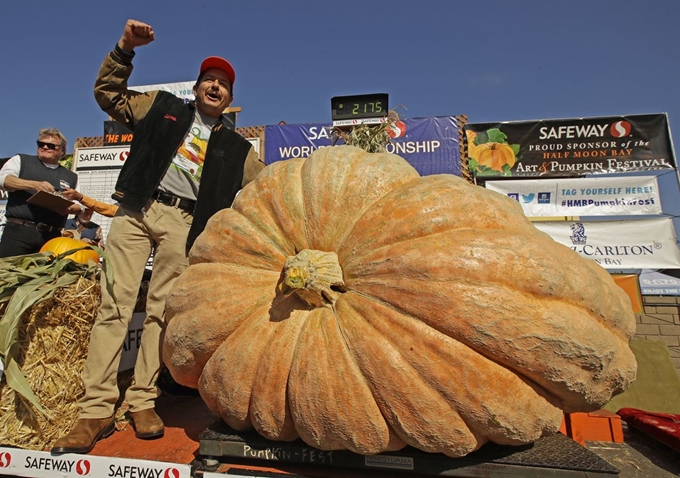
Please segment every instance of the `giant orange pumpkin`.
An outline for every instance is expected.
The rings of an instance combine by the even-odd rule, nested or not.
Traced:
[[[347,449],[367,455],[409,446],[460,457],[490,441],[514,445],[529,443],[559,428],[563,412],[595,410],[635,379],[636,362],[627,344],[636,326],[629,299],[600,266],[582,258],[532,226],[515,201],[450,175],[420,176],[405,160],[391,154],[370,154],[349,146],[322,148],[309,157],[270,164],[240,193],[232,207],[213,216],[190,252],[190,267],[178,278],[166,302],[169,321],[163,346],[164,360],[177,382],[198,388],[208,407],[238,431],[253,428],[271,440],[301,440],[323,450]]]
[[[97,263],[100,259],[99,254],[90,248],[88,244],[82,241],[67,237],[56,237],[46,242],[39,251],[42,252],[51,252],[57,255],[67,251],[82,248],[86,248],[77,251],[65,257],[79,263],[87,264],[91,260]]]

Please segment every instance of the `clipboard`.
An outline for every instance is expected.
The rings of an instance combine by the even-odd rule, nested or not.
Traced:
[[[34,205],[57,212],[60,209],[67,208],[75,203],[55,194],[39,191],[27,200],[28,203]]]

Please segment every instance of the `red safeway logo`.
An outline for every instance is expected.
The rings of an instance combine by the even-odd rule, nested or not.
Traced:
[[[120,153],[119,157],[120,161],[125,161],[127,158],[129,154],[129,151],[124,151]]]
[[[397,120],[392,126],[387,129],[387,134],[392,138],[398,138],[404,136],[406,133],[406,126],[404,122]]]
[[[6,452],[2,452],[4,453],[0,453],[0,468],[6,468],[10,466],[12,458],[10,453]]]
[[[178,470],[174,468],[169,468],[167,469],[166,469],[164,474],[164,478],[179,478],[180,476],[179,470]]]
[[[83,459],[76,461],[76,470],[77,474],[82,476],[85,475],[89,475],[91,467],[90,462],[87,460]]]
[[[618,138],[625,137],[629,135],[632,129],[632,127],[630,123],[626,121],[619,121],[612,124],[610,128],[611,135]]]

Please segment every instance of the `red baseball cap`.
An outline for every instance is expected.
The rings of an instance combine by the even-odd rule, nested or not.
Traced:
[[[214,56],[210,56],[205,59],[202,63],[200,69],[199,77],[208,69],[212,68],[216,68],[221,70],[225,72],[231,81],[232,89],[235,81],[235,71],[232,65],[226,60],[220,57]]]

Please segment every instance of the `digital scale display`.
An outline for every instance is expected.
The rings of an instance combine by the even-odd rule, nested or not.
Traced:
[[[388,94],[384,93],[348,96],[340,96],[331,98],[332,121],[335,127],[339,124],[344,125],[372,123],[380,123],[385,121],[388,113]]]

